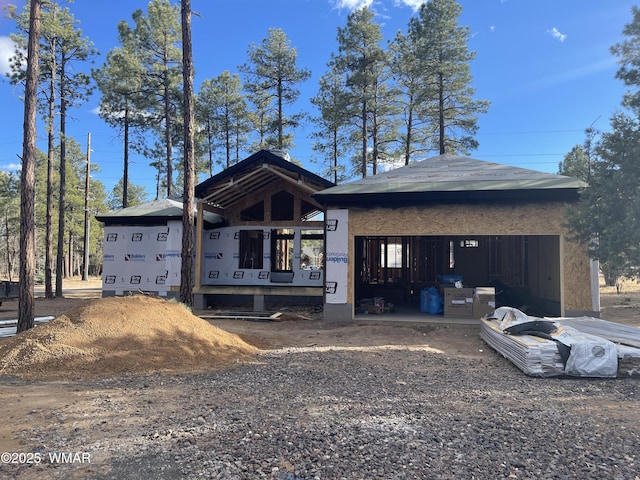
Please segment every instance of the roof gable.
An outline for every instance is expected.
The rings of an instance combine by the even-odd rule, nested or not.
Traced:
[[[230,208],[267,187],[275,181],[284,180],[312,193],[334,186],[333,183],[289,161],[285,153],[275,150],[262,150],[217,174],[196,186],[195,195],[208,203],[223,209]]]

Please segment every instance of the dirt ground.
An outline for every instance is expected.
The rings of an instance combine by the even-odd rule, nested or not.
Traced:
[[[456,355],[474,356],[484,347],[478,336],[479,326],[417,323],[380,322],[372,315],[370,321],[360,321],[347,324],[328,324],[322,320],[322,313],[300,308],[283,315],[284,321],[262,321],[207,319],[210,323],[227,331],[241,335],[247,342],[264,349],[273,348],[315,346],[370,346],[393,345],[428,345],[437,350]],[[42,287],[36,289],[35,316],[58,316],[76,307],[101,296],[100,279],[90,279],[87,283],[77,279],[64,279],[62,298],[46,299]],[[4,301],[0,308],[0,320],[13,319],[17,318],[18,300]],[[217,312],[212,310],[194,311],[194,314],[207,318]]]
[[[321,313],[300,309],[283,316],[283,321],[216,320],[210,319],[209,323],[229,332],[238,334],[247,342],[261,349],[296,347],[318,347],[331,346],[352,348],[419,345],[448,356],[472,359],[495,354],[479,337],[479,325],[457,325],[438,323],[379,322],[374,319],[344,324],[327,324],[321,318]],[[40,380],[28,382],[21,379],[5,379],[0,392],[0,404],[3,408],[3,420],[0,424],[0,451],[21,451],[21,447],[16,439],[16,433],[31,428],[30,422],[46,416],[46,411],[52,411],[58,406],[71,404],[80,401],[82,394],[73,382]],[[41,288],[36,289],[35,315],[56,317],[86,303],[101,297],[100,280],[96,278],[84,283],[77,278],[64,281],[63,298],[45,299]],[[621,295],[617,295],[613,288],[603,287],[601,293],[601,318],[640,327],[640,285],[635,282],[626,282]],[[17,301],[4,301],[0,308],[0,320],[17,318]],[[204,316],[215,313],[210,311],[192,313]],[[42,415],[29,415],[35,411],[42,412]]]

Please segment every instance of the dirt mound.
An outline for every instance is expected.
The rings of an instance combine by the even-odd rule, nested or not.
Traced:
[[[47,323],[36,327],[0,343],[0,373],[33,378],[64,379],[133,375],[154,372],[178,372],[202,370],[245,359],[256,352],[256,348],[244,342],[240,337],[213,326],[192,314],[184,305],[154,297],[136,295],[125,297],[111,297],[94,300],[73,309]]]

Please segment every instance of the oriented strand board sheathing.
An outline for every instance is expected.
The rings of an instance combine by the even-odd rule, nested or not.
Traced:
[[[375,208],[370,210],[358,209],[350,209],[350,224],[355,235],[525,235],[530,234],[541,235],[566,233],[563,227],[565,207],[565,203],[553,202],[541,204],[519,203],[513,202],[506,205],[496,203],[486,204],[465,204],[404,207],[395,209]]]
[[[589,258],[582,246],[570,241],[565,236],[563,248],[564,260],[563,264],[564,270],[564,277],[565,307],[567,311],[591,311],[590,266]]]

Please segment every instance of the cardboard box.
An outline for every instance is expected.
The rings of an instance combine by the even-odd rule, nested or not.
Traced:
[[[473,305],[473,318],[480,319],[486,315],[492,313],[495,309],[495,302],[486,303],[482,303],[474,302]]]
[[[384,307],[379,305],[371,304],[364,304],[366,305],[361,305],[361,309],[366,313],[371,314],[382,314],[384,311]]]
[[[474,290],[471,288],[444,288],[444,317],[454,317],[473,318],[473,298]]]
[[[385,301],[383,297],[375,297],[361,300],[361,307],[363,311],[369,314],[381,314],[385,312]]]
[[[496,306],[495,297],[495,287],[476,287],[473,298],[473,317],[479,319],[495,310]]]

